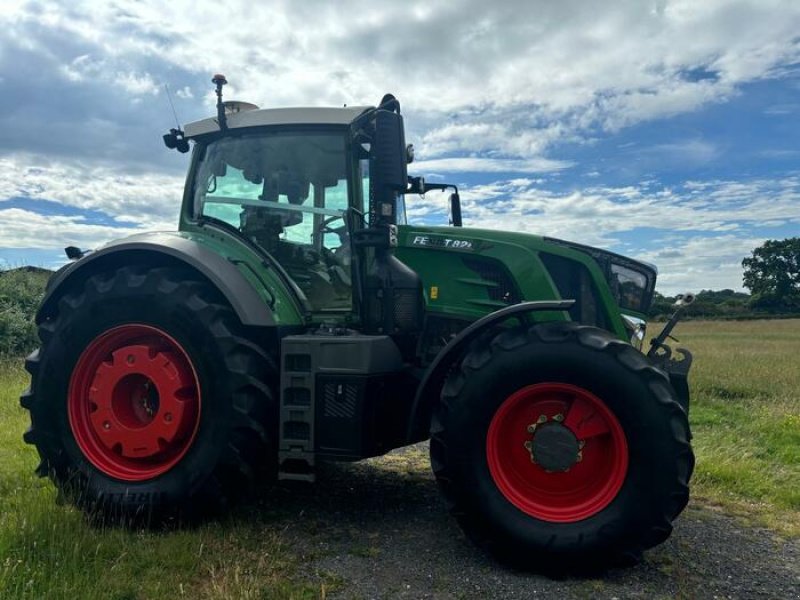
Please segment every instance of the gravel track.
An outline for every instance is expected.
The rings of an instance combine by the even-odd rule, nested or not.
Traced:
[[[428,466],[427,446],[422,444],[357,464],[325,465],[315,486],[278,487],[269,493],[266,507],[271,516],[269,526],[284,528],[292,550],[302,556],[302,578],[327,586],[329,598],[679,598],[800,599],[800,540],[782,540],[769,530],[749,528],[720,512],[691,504],[678,520],[674,533],[666,543],[646,553],[644,562],[632,568],[610,570],[592,577],[552,579],[539,575],[512,571],[491,560],[467,540],[446,510]]]

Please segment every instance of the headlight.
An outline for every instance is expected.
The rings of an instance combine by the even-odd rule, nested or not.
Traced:
[[[625,314],[621,314],[626,328],[630,334],[630,341],[632,345],[641,351],[646,333],[646,322],[640,318]]]

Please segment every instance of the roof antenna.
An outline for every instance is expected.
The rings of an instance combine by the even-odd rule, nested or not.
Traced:
[[[189,151],[189,144],[182,129],[181,128],[168,86],[165,82],[164,86],[176,123],[176,128],[170,129],[168,133],[162,136],[163,141],[167,148],[177,150],[181,153],[185,153]]]
[[[227,130],[227,123],[224,105],[222,99],[222,87],[228,83],[224,75],[220,74],[215,74],[212,79],[212,83],[216,84],[217,106],[217,114],[220,130]]]
[[[174,105],[169,88],[168,84],[164,82],[164,86],[169,103],[175,119],[177,130],[181,129],[179,121]]]

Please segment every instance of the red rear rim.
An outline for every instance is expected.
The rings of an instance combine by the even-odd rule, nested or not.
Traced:
[[[68,414],[71,429],[78,446],[89,461],[104,474],[124,481],[142,481],[161,475],[177,464],[189,449],[197,432],[200,416],[200,388],[195,370],[186,352],[175,339],[155,327],[133,324],[113,328],[94,339],[80,356],[71,377],[68,394]]]
[[[489,470],[498,489],[511,503],[526,514],[542,520],[561,523],[578,521],[591,517],[605,508],[616,496],[624,482],[628,466],[628,448],[622,428],[616,417],[598,397],[581,387],[560,383],[541,383],[522,388],[507,398],[495,413],[488,430],[486,447]],[[569,443],[555,446],[561,461],[543,460],[545,450],[543,432],[551,428],[546,436],[552,440],[554,432]]]

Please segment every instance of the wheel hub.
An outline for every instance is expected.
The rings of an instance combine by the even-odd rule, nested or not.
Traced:
[[[101,444],[122,456],[132,458],[155,457],[170,447],[171,443],[182,434],[181,428],[186,404],[181,397],[181,391],[192,385],[188,373],[175,368],[177,358],[173,352],[156,350],[149,346],[136,344],[125,346],[113,352],[109,359],[98,367],[90,387],[90,418]]]
[[[557,422],[550,422],[537,427],[532,440],[525,443],[525,448],[529,451],[532,462],[539,465],[548,472],[566,472],[575,464],[581,460],[581,443],[572,431],[562,424]]]

